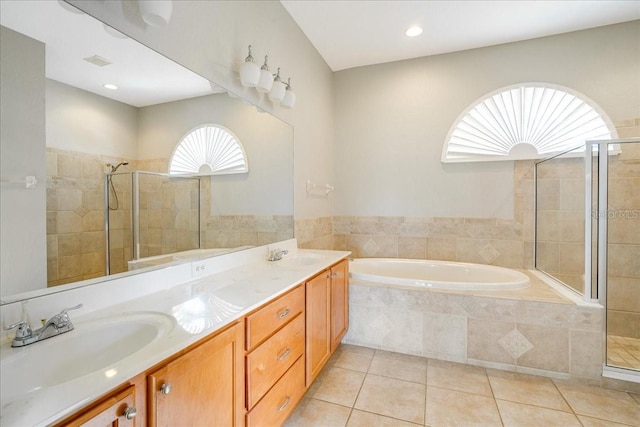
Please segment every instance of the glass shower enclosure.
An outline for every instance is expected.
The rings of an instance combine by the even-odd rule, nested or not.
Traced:
[[[604,347],[607,368],[616,371],[640,370],[640,139],[591,141],[574,150],[535,163],[535,268],[554,278],[589,302],[598,302],[605,307],[606,321]]]
[[[105,215],[106,249],[106,275],[129,271],[131,261],[149,258],[150,262],[145,264],[152,265],[154,257],[200,248],[200,195],[201,183],[199,177],[177,177],[162,173],[141,171],[119,172],[105,175]],[[163,262],[162,257],[157,257],[158,263]]]

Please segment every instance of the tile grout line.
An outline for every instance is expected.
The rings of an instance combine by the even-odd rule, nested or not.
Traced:
[[[490,378],[488,372],[486,368],[484,368],[484,371],[487,382],[489,386],[496,410],[500,419],[500,421],[503,427],[505,425],[504,422],[502,414],[498,405]]]

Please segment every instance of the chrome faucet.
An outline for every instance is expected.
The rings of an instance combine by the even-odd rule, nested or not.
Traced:
[[[34,331],[27,321],[23,320],[14,324],[4,327],[4,331],[18,328],[11,345],[13,347],[22,347],[73,330],[74,326],[71,321],[68,315],[68,311],[81,308],[84,305],[80,304],[77,306],[65,309],[52,317],[48,321],[44,322],[43,327]]]
[[[269,254],[268,261],[277,261],[282,259],[284,255],[288,255],[288,250],[274,249],[275,250],[271,250]]]

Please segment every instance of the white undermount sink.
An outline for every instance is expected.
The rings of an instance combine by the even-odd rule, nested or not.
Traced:
[[[175,320],[166,314],[151,312],[137,312],[120,315],[116,318],[106,318],[75,324],[75,330],[20,348],[8,349],[0,363],[1,381],[1,400],[5,402],[41,389],[66,383],[87,375],[101,371],[108,377],[114,374],[117,363],[143,349],[167,333],[175,327]]]

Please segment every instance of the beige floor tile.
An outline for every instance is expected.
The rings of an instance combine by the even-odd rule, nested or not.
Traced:
[[[420,424],[424,424],[425,392],[425,386],[417,383],[368,374],[363,384],[359,394],[354,408],[411,422]]]
[[[578,415],[578,418],[584,427],[628,427],[627,425],[618,423],[612,421],[608,421],[581,415]]]
[[[284,425],[286,427],[343,427],[346,425],[351,409],[346,407],[314,399],[303,398]]]
[[[385,351],[377,350],[374,356],[369,369],[369,373],[418,383],[422,384],[426,384],[427,364],[427,359],[423,357],[394,353]]]
[[[367,372],[371,363],[375,350],[369,348],[358,346],[345,344],[341,344],[329,361],[328,366],[338,367],[363,372]]]
[[[576,414],[590,416],[596,418],[632,425],[640,425],[640,403],[635,400],[628,393],[620,391],[607,389],[599,387],[579,384],[574,384],[568,381],[555,380],[560,391]]]
[[[496,399],[496,401],[503,423],[505,427],[528,426],[544,426],[581,427],[581,424],[573,413],[564,412],[540,407],[522,404]]]
[[[476,426],[481,427],[498,426],[502,425],[496,404],[493,398],[474,394],[428,386],[427,388],[426,411],[426,425],[434,427],[445,426],[460,426],[469,427]]]
[[[487,372],[495,398],[553,409],[567,412],[571,412],[571,409],[566,402],[551,379],[537,376],[518,373],[495,370],[487,370]]]
[[[492,397],[493,396],[485,368],[444,361],[429,359],[427,371],[427,385],[433,386],[471,393]]]
[[[307,397],[310,397],[332,403],[345,406],[352,407],[365,377],[365,373],[334,367],[326,367],[314,382],[307,392]]]
[[[629,394],[636,400],[636,401],[640,403],[640,394],[632,393]]]
[[[352,412],[346,427],[413,427],[418,426],[421,424],[416,424],[396,419],[354,409]]]

